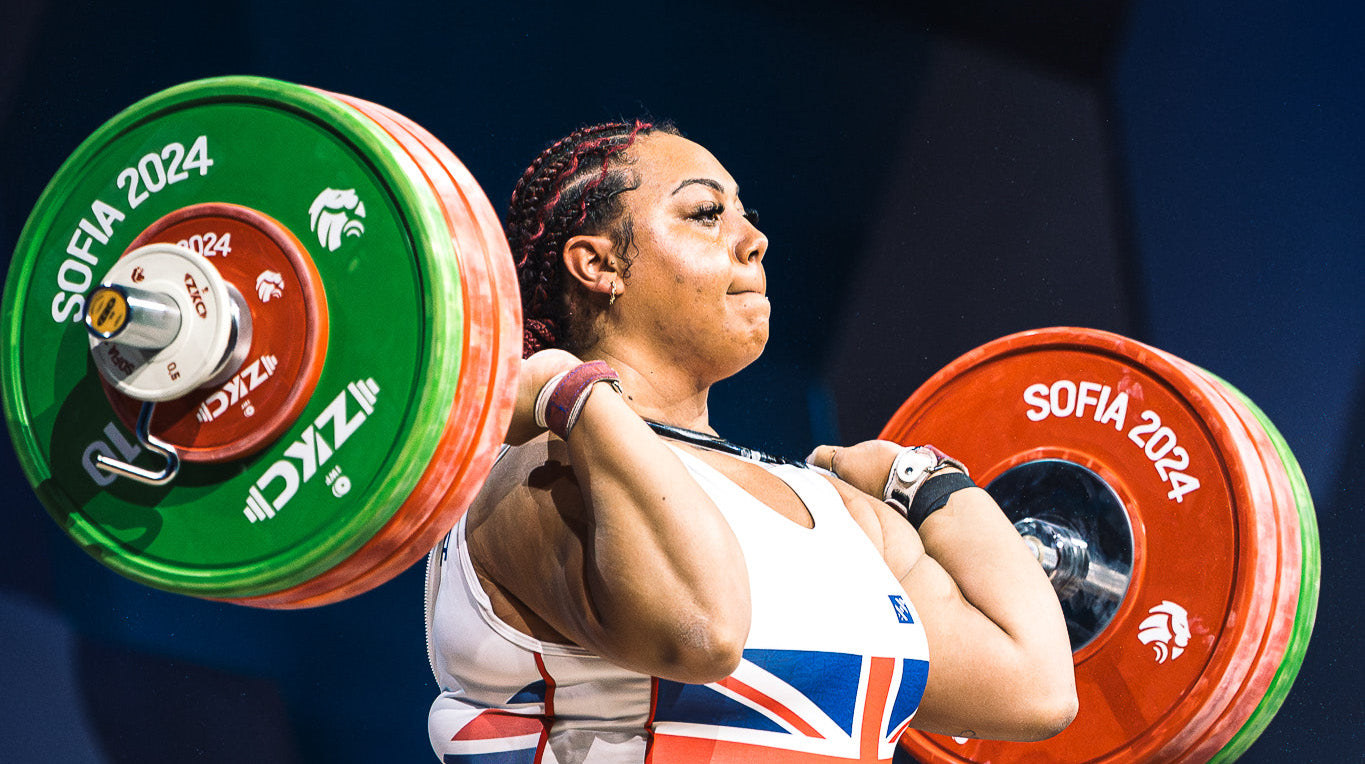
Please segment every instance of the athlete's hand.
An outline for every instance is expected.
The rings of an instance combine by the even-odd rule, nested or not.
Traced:
[[[570,370],[581,364],[581,360],[569,352],[558,349],[546,349],[538,352],[522,361],[517,398],[511,423],[504,442],[509,445],[520,445],[541,434],[546,429],[536,424],[534,407],[536,398],[543,386],[552,378],[561,372]]]
[[[882,440],[868,440],[846,448],[826,445],[818,446],[806,459],[807,463],[829,470],[854,487],[880,500],[882,496],[894,461],[903,447],[895,442]]]

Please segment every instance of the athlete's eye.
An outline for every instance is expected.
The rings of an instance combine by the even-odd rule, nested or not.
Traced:
[[[689,219],[697,220],[707,224],[717,223],[725,211],[724,205],[716,202],[705,202],[693,210],[689,215]]]

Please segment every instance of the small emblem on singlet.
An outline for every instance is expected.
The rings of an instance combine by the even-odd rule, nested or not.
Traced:
[[[914,620],[909,606],[904,597],[900,595],[888,595],[892,605],[897,619],[900,623],[913,624]]]

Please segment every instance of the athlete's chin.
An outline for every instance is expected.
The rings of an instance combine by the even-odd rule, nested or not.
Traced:
[[[761,353],[764,348],[765,348],[770,336],[769,327],[766,321],[762,325],[760,329],[756,332],[755,341],[758,347],[758,352]]]
[[[760,352],[768,341],[770,334],[770,323],[767,311],[753,313],[743,316],[739,326],[738,341],[742,344],[748,346],[756,346]]]
[[[765,348],[769,338],[769,330],[768,325],[766,321],[752,328],[744,344],[747,351],[747,357],[744,365],[747,366],[757,360],[761,355]]]
[[[732,310],[731,315],[749,327],[751,331],[761,330],[766,340],[771,314],[771,305],[765,295],[751,292],[738,295],[741,299],[738,306]]]
[[[723,356],[714,358],[714,369],[719,372],[716,379],[724,379],[735,375],[755,362],[762,354],[769,336],[766,324],[759,327],[751,327],[750,331],[732,336],[728,349]]]

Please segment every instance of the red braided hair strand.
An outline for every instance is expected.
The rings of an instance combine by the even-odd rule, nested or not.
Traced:
[[[506,230],[519,278],[524,313],[523,358],[548,347],[564,347],[571,334],[565,304],[562,247],[570,237],[584,233],[602,233],[611,230],[624,215],[617,195],[638,184],[624,167],[628,150],[640,135],[656,131],[679,134],[671,124],[654,124],[637,120],[632,122],[612,122],[581,128],[553,143],[532,162],[518,181],[510,200]],[[624,242],[616,241],[617,247],[624,251]]]

